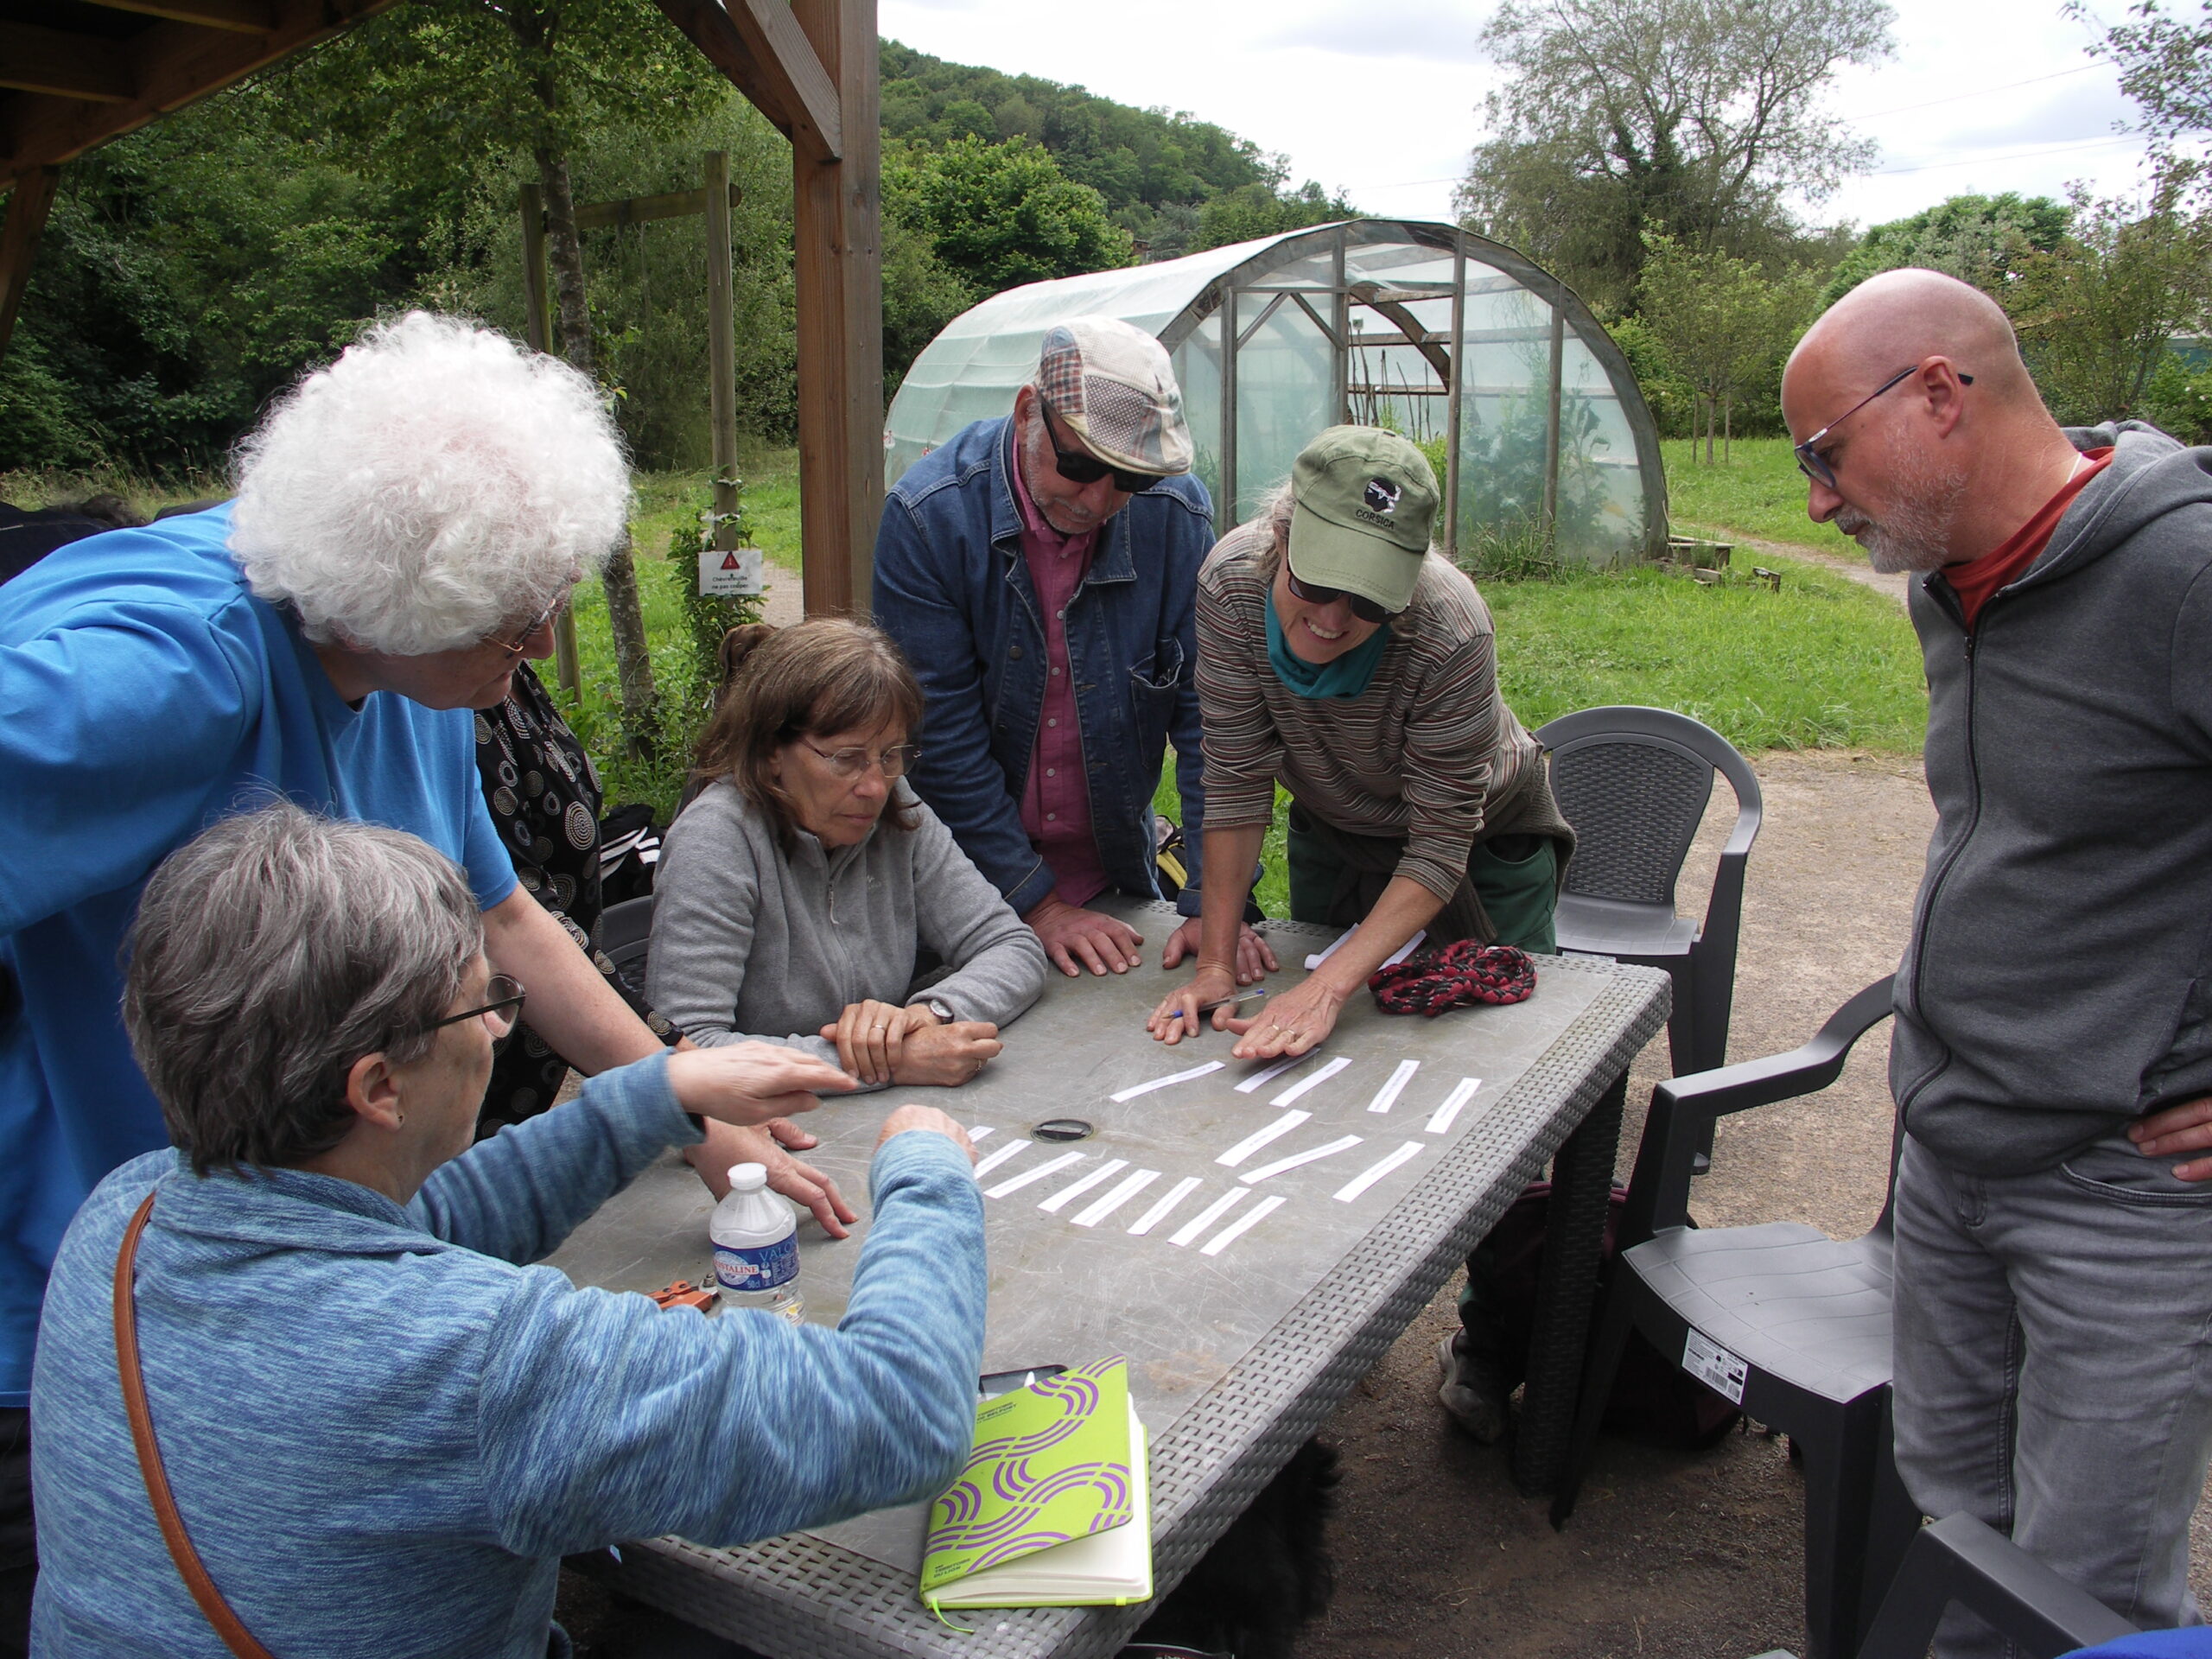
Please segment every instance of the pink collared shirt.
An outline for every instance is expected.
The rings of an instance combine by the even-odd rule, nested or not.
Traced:
[[[1020,801],[1020,819],[1024,830],[1055,876],[1057,898],[1071,906],[1086,905],[1110,885],[1092,833],[1087,784],[1065,631],[1065,613],[1087,570],[1096,538],[1096,529],[1065,536],[1047,523],[1030,495],[1017,447],[1012,468],[1015,497],[1023,525],[1021,546],[1041,612],[1046,642],[1047,680],[1036,742]]]

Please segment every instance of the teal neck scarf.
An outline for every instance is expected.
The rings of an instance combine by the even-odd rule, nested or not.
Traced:
[[[1299,658],[1289,649],[1270,593],[1264,604],[1269,662],[1280,681],[1296,696],[1307,699],[1350,699],[1366,691],[1385,651],[1389,629],[1387,625],[1378,628],[1370,639],[1356,648],[1325,664],[1310,664]]]

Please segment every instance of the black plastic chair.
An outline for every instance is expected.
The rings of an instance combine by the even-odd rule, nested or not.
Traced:
[[[1983,1523],[1967,1515],[1955,1515],[1938,1521],[1915,1534],[1857,1659],[1924,1659],[1942,1614],[1955,1602],[1964,1605],[2017,1644],[2029,1659],[2048,1659],[2137,1633],[2136,1626]]]
[[[1811,1659],[1847,1659],[1918,1517],[1904,1497],[1888,1454],[1887,1402],[1891,1376],[1891,1216],[1889,1204],[1863,1238],[1839,1242],[1802,1223],[1700,1230],[1689,1226],[1688,1203],[1694,1155],[1718,1116],[1813,1093],[1836,1080],[1855,1040],[1891,1013],[1891,982],[1886,977],[1853,997],[1801,1049],[1656,1085],[1618,1230],[1619,1243],[1582,1388],[1567,1482],[1551,1509],[1555,1527],[1572,1515],[1624,1349],[1633,1329],[1764,1423],[1788,1433],[1802,1453],[1806,1482],[1806,1613]]]
[[[1678,1077],[1725,1065],[1747,855],[1762,824],[1763,804],[1757,776],[1727,740],[1700,722],[1675,711],[1629,705],[1585,709],[1549,721],[1535,734],[1550,753],[1554,795],[1578,839],[1556,911],[1556,938],[1561,950],[1602,955],[1669,972],[1674,998],[1669,1029],[1671,1069]],[[1702,925],[1675,912],[1676,880],[1711,796],[1714,772],[1726,776],[1737,800],[1737,819],[1719,861]]]
[[[645,968],[655,905],[655,895],[651,893],[609,906],[601,912],[597,932],[598,948],[610,958],[626,988],[636,997],[643,999]]]

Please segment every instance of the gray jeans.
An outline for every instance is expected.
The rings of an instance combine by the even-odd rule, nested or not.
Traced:
[[[2187,1583],[2189,1528],[2212,1453],[2212,1183],[2186,1183],[2114,1135],[2053,1168],[2022,1176],[1977,1177],[1954,1173],[1908,1136],[1897,1182],[1894,1319],[1897,1462],[1908,1490],[1926,1515],[1973,1514],[2144,1629],[2200,1623]],[[1936,1643],[1942,1659],[1983,1659],[2015,1651],[1978,1619],[1955,1607]]]

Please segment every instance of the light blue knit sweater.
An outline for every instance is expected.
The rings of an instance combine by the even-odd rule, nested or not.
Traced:
[[[115,1171],[95,1189],[65,1236],[47,1296],[32,1389],[41,1571],[34,1623],[35,1654],[225,1656],[168,1558],[141,1480],[118,1389],[111,1319],[112,1270],[124,1226],[149,1186],[159,1197],[137,1257],[137,1319],[151,1411],[176,1501],[205,1564],[243,1621],[273,1653],[329,1659],[543,1659],[561,1554],[669,1532],[715,1545],[758,1539],[933,1493],[955,1475],[969,1446],[987,1296],[981,1203],[964,1155],[944,1136],[910,1132],[886,1143],[872,1168],[873,1216],[845,1317],[835,1331],[755,1313],[662,1311],[643,1296],[576,1288],[539,1259],[668,1146],[696,1140],[656,1057],[593,1080],[578,1100],[502,1133],[438,1170],[407,1210],[359,1185],[295,1171],[197,1179],[175,1153],[149,1154]]]

